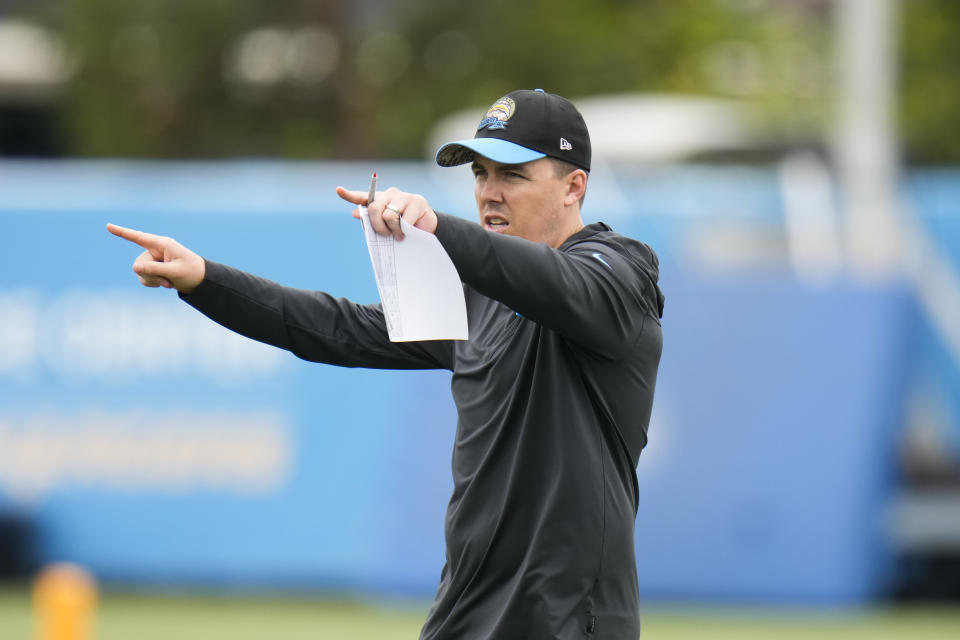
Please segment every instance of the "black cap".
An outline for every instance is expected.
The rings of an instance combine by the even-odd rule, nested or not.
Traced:
[[[437,164],[445,167],[461,165],[472,161],[476,153],[505,164],[520,164],[547,156],[564,160],[589,172],[591,160],[591,145],[586,125],[581,115],[572,103],[563,97],[538,89],[513,91],[493,103],[480,123],[474,138],[447,143],[438,150],[436,157]]]

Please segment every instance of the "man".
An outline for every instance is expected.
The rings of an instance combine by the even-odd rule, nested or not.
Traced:
[[[472,163],[481,226],[432,210],[424,196],[388,189],[366,204],[366,193],[338,188],[338,195],[355,205],[367,204],[375,231],[402,237],[398,219],[435,234],[455,264],[464,286],[469,326],[469,340],[391,343],[379,305],[360,305],[322,293],[291,289],[200,258],[172,240],[110,225],[109,230],[146,248],[133,266],[143,285],[175,287],[185,301],[216,321],[246,336],[290,350],[300,358],[345,366],[451,369],[458,424],[453,456],[454,489],[446,515],[447,556],[439,589],[420,637],[425,640],[636,638],[639,634],[638,594],[633,532],[639,496],[635,470],[646,436],[661,348],[662,295],[658,289],[658,259],[648,246],[616,234],[602,223],[584,226],[580,213],[590,169],[591,149],[587,128],[575,107],[564,98],[546,92],[521,90],[495,101],[472,139],[448,143],[439,150],[436,161],[443,166]]]

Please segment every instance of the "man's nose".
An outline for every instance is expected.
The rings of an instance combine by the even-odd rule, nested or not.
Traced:
[[[481,183],[480,195],[481,201],[489,201],[500,202],[502,193],[498,180],[494,178],[488,178]]]

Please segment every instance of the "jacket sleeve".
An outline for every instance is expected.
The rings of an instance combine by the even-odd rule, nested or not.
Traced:
[[[320,292],[290,288],[218,263],[206,260],[206,275],[202,283],[191,294],[179,294],[183,300],[217,323],[242,335],[290,351],[301,359],[348,367],[361,367],[391,369],[405,369],[452,368],[453,347],[450,341],[390,342],[380,305],[361,305]]]
[[[617,358],[638,340],[647,315],[659,322],[662,298],[656,283],[657,269],[655,255],[644,245],[634,243],[650,254],[646,260],[639,251],[629,251],[620,243],[600,235],[588,238],[559,250],[520,238],[487,232],[479,225],[450,215],[438,214],[439,220],[436,235],[450,256],[463,282],[484,295],[502,302],[522,315],[560,333],[573,342],[604,357]]]

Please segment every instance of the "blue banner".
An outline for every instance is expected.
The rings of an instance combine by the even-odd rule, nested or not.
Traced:
[[[0,511],[23,514],[38,524],[41,559],[78,561],[107,582],[303,586],[354,592],[430,596],[438,583],[444,553],[442,533],[456,415],[449,394],[450,373],[349,370],[299,361],[288,353],[235,336],[193,311],[171,291],[142,289],[129,267],[140,249],[105,232],[107,221],[173,237],[204,256],[292,286],[322,290],[362,302],[376,301],[376,289],[359,224],[332,191],[339,184],[363,188],[373,167],[362,165],[245,163],[182,165],[111,163],[12,163],[0,166],[0,222],[6,250],[0,255]],[[641,590],[644,598],[767,599],[782,601],[860,601],[882,589],[890,556],[878,521],[890,491],[895,428],[902,413],[906,356],[915,316],[909,295],[900,285],[870,286],[842,281],[813,288],[778,270],[703,277],[685,266],[675,238],[708,204],[684,191],[691,181],[674,173],[662,182],[632,182],[638,197],[625,203],[592,185],[585,217],[651,243],[663,257],[664,351],[648,448],[641,457],[637,551]],[[472,217],[469,171],[442,175],[421,165],[380,163],[381,182],[427,193],[437,208]],[[777,213],[776,190],[767,174],[747,172],[740,214],[758,224]],[[713,203],[734,201],[735,189],[715,188]],[[657,206],[656,192],[673,194]]]

